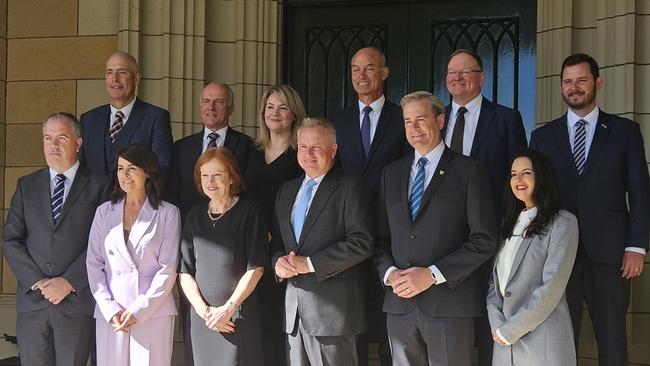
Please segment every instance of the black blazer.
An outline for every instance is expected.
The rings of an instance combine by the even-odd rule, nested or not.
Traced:
[[[593,261],[603,263],[621,263],[625,246],[633,246],[648,249],[650,226],[650,188],[644,144],[639,125],[633,121],[601,111],[582,175],[578,175],[570,146],[566,114],[559,118],[532,132],[530,147],[548,156],[556,172],[563,207],[578,217],[581,247]]]
[[[483,97],[477,127],[472,145],[470,157],[480,160],[486,168],[497,217],[501,217],[503,213],[503,199],[505,183],[510,171],[509,163],[517,150],[527,146],[526,134],[519,111],[494,103]],[[447,105],[445,121],[448,121],[451,111],[451,105]],[[443,137],[454,131],[448,131],[446,122],[442,132]]]
[[[299,313],[304,327],[308,334],[316,336],[333,336],[361,334],[365,328],[364,290],[361,279],[363,268],[359,263],[371,256],[373,249],[374,218],[372,212],[371,196],[365,181],[359,177],[344,175],[334,167],[326,175],[318,187],[308,212],[298,244],[295,239],[291,222],[292,208],[305,175],[284,183],[279,190],[276,200],[271,246],[273,269],[278,258],[291,252],[310,257],[316,273],[299,275],[288,280],[285,301],[285,330],[288,334],[293,331],[297,313]]]
[[[108,181],[106,176],[90,172],[80,165],[65,201],[57,223],[53,224],[51,206],[49,169],[45,168],[18,179],[11,205],[4,228],[4,255],[17,280],[17,299],[16,307],[18,312],[26,312],[53,306],[38,290],[32,292],[31,287],[44,277],[63,277],[76,289],[56,306],[62,311],[69,313],[91,315],[94,310],[94,299],[89,289],[86,268],[86,252],[89,232],[96,209],[107,197],[106,189]]]
[[[498,243],[496,222],[493,212],[493,205],[487,182],[487,175],[479,162],[446,149],[443,154],[432,178],[424,193],[420,210],[414,221],[411,221],[408,201],[411,164],[414,158],[413,154],[388,165],[382,175],[378,202],[377,241],[375,262],[380,278],[384,278],[386,271],[392,266],[402,269],[435,265],[446,279],[445,283],[433,286],[411,299],[403,299],[394,294],[391,288],[385,291],[383,311],[393,314],[407,314],[417,306],[422,312],[435,317],[457,317],[480,316],[485,312],[483,294],[479,290],[479,278],[477,269],[494,255]]]
[[[194,206],[207,201],[207,198],[199,194],[194,183],[194,166],[202,152],[203,146],[203,136],[204,132],[203,129],[199,132],[178,140],[174,145],[174,151],[171,172],[168,183],[167,194],[168,200],[177,206],[180,210],[183,224],[186,215]],[[226,134],[224,145],[235,157],[243,175],[248,157],[253,148],[253,143],[250,137],[229,127]]]
[[[371,146],[368,159],[364,158],[359,121],[359,107],[357,102],[331,116],[331,120],[337,131],[337,163],[343,173],[361,175],[366,178],[374,197],[378,188],[381,173],[385,166],[412,151],[411,147],[408,143],[405,136],[403,117],[400,106],[385,100]]]
[[[92,170],[109,175],[114,173],[116,154],[119,149],[125,145],[137,143],[142,144],[150,148],[157,157],[164,176],[168,173],[171,160],[173,141],[170,124],[170,116],[167,110],[158,107],[136,98],[132,111],[127,122],[117,136],[115,142],[111,143],[109,134],[110,126],[110,104],[102,105],[84,113],[80,117],[83,142],[80,152],[79,158],[81,162]]]

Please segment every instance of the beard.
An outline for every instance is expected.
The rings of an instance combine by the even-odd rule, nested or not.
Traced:
[[[567,94],[569,95],[563,93],[563,99],[566,104],[573,109],[578,110],[582,109],[587,106],[591,104],[595,100],[596,96],[596,88],[594,88],[590,91],[584,92],[574,92]],[[573,100],[572,96],[581,95],[584,97],[580,100]]]

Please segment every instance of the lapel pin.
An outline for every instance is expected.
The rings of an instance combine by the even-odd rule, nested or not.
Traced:
[[[607,128],[607,125],[603,123],[600,124],[601,128]]]
[[[109,254],[110,255],[114,255],[114,253],[110,248],[108,252]]]
[[[444,175],[445,172],[442,170],[440,170],[439,173],[440,175]]]

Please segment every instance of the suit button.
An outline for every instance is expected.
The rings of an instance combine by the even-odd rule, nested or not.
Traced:
[[[504,297],[510,297],[511,295],[512,294],[508,291],[504,293]]]
[[[409,235],[410,240],[411,239],[412,240],[416,239],[416,235],[412,233]]]
[[[51,262],[46,262],[46,266],[50,267],[52,265]]]

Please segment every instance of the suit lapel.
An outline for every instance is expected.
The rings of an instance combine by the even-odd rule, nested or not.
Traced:
[[[39,178],[38,178],[43,188],[38,190],[38,196],[42,206],[43,211],[47,217],[51,227],[54,227],[54,223],[52,214],[51,195],[50,177],[48,168],[44,168],[41,172]]]
[[[402,207],[406,216],[410,219],[410,213],[409,196],[410,194],[409,189],[411,170],[414,158],[414,152],[410,154],[409,153],[408,158],[403,159],[400,171],[401,183],[400,193],[401,197]]]
[[[224,141],[224,147],[226,147],[234,156],[237,151],[238,151],[238,147],[240,143],[240,140],[233,131],[232,127],[228,127]]]
[[[305,175],[303,173],[301,176],[287,183],[286,187],[283,191],[282,199],[278,203],[278,207],[276,211],[281,215],[278,219],[282,232],[288,233],[287,238],[290,240],[285,240],[285,248],[289,251],[293,250],[297,252],[298,245],[294,235],[292,224],[291,216],[293,205],[297,197],[298,192],[304,179]]]
[[[529,238],[524,238],[518,248],[513,261],[508,279],[507,278],[506,286],[513,277],[522,261],[524,255],[527,251],[531,244],[534,237]]]
[[[349,108],[349,114],[347,120],[352,123],[345,123],[343,124],[345,132],[342,133],[341,136],[349,136],[350,142],[347,147],[353,151],[359,161],[364,161],[364,170],[367,162],[370,159],[366,159],[363,151],[363,146],[359,122],[360,110],[359,111],[358,101]],[[372,145],[371,150],[372,152]]]
[[[339,173],[332,169],[328,172],[319,185],[312,201],[309,207],[302,229],[299,242],[300,246],[304,245],[304,240],[306,236],[315,223],[320,214],[325,207],[330,197],[337,188],[339,181]]]
[[[447,131],[448,123],[450,117],[451,111],[451,104],[450,104],[446,106],[445,111],[445,122],[441,131],[442,140],[444,141],[446,139],[446,135]]]
[[[390,123],[391,119],[392,112],[389,105],[387,100],[385,100],[382,110],[381,110],[374,136],[373,137],[369,153],[367,159],[365,159],[364,170],[368,165],[377,149],[381,146],[381,142],[388,128],[388,124]],[[361,138],[360,129],[359,130],[359,138]]]
[[[568,164],[569,169],[567,171],[574,172],[577,176],[577,171],[571,148],[568,131],[566,113],[563,118],[556,124],[552,125],[552,133],[556,140],[556,144],[560,152],[563,157],[561,160]]]
[[[61,213],[55,226],[58,226],[65,216],[72,208],[80,194],[88,183],[88,177],[87,173],[83,167],[79,166],[69,191],[64,201]]]
[[[482,142],[486,140],[485,136],[486,137],[494,120],[495,115],[494,111],[494,107],[492,103],[484,97],[482,101],[481,108],[473,141],[472,142],[472,146],[470,154],[470,158],[471,157],[475,158],[478,152]]]
[[[132,227],[129,236],[129,240],[135,248],[137,248],[142,238],[149,228],[153,223],[155,221],[158,210],[155,210],[150,204],[148,198],[144,203],[133,226]]]
[[[589,171],[594,162],[597,158],[600,152],[609,133],[609,120],[606,115],[603,111],[599,111],[599,117],[597,123],[595,127],[594,137],[592,141],[582,175],[586,175]]]
[[[136,100],[126,123],[118,134],[114,144],[117,146],[122,146],[126,145],[131,141],[131,137],[134,132],[138,130],[142,120],[144,116],[144,108],[141,101],[137,97]]]
[[[433,194],[448,174],[447,172],[450,167],[453,157],[453,153],[445,145],[445,148],[438,164],[429,184],[425,190],[422,199],[420,208],[416,217],[416,220],[424,210],[424,209],[430,200]]]
[[[133,263],[133,259],[127,247],[128,244],[125,242],[123,233],[124,231],[123,221],[125,200],[123,199],[111,205],[111,214],[109,217],[110,222],[109,224],[111,229],[109,235],[115,237],[111,241],[114,247],[127,263]]]

